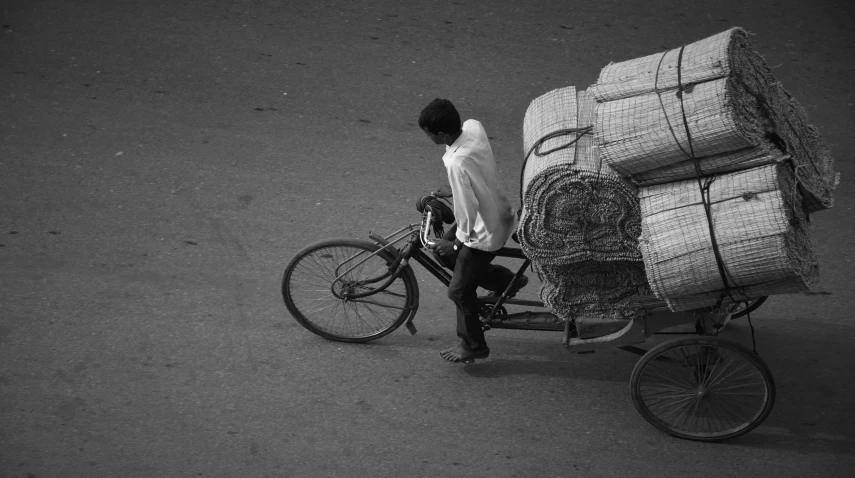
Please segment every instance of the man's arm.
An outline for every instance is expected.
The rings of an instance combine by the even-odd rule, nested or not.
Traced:
[[[457,237],[464,243],[469,242],[470,236],[477,214],[479,203],[470,184],[469,177],[465,170],[461,168],[455,168],[453,174],[449,175],[449,179],[452,183],[452,189],[455,193],[454,197],[457,226]]]
[[[442,238],[437,240],[432,246],[428,246],[428,249],[432,249],[441,256],[449,256],[456,253],[454,247],[455,243],[459,248],[462,247],[462,243],[456,239],[456,235],[457,225],[453,225],[448,231],[446,231]]]
[[[454,245],[461,247],[470,240],[470,234],[476,218],[479,203],[473,191],[466,171],[459,167],[455,167],[448,176],[454,196],[456,227],[457,233],[453,240],[439,239],[432,248],[441,255],[449,255],[454,253]]]

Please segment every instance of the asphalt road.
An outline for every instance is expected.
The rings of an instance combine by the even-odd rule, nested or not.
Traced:
[[[0,39],[0,477],[161,477],[468,476],[523,477],[848,476],[855,467],[853,244],[855,89],[855,33],[852,2],[844,0],[673,1],[341,1],[3,0]],[[365,238],[369,231],[388,232],[416,218],[413,200],[444,182],[440,150],[415,126],[420,109],[434,97],[450,98],[467,118],[479,118],[491,136],[503,182],[514,197],[522,155],[522,119],[527,106],[537,95],[562,86],[588,87],[605,64],[663,51],[733,27],[743,26],[784,85],[803,105],[833,151],[842,178],[834,208],[812,216],[823,283],[812,295],[775,296],[754,315],[758,350],[776,376],[778,396],[772,415],[751,434],[722,444],[705,444],[674,439],[652,428],[631,406],[628,381],[636,356],[617,350],[574,356],[561,348],[560,334],[491,331],[491,359],[467,367],[443,363],[436,350],[454,341],[453,309],[438,283],[418,269],[422,299],[415,337],[401,330],[367,346],[328,342],[304,330],[287,314],[278,289],[285,263],[306,243],[333,237]],[[750,331],[744,322],[726,330],[726,336],[750,344]]]

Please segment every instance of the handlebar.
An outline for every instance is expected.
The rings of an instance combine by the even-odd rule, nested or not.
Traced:
[[[430,198],[440,199],[434,195],[422,197],[417,207],[422,210],[423,217],[417,232],[414,227],[417,224],[411,224],[400,229],[386,238],[369,234],[371,238],[381,245],[381,249],[373,252],[353,263],[352,262],[356,257],[351,258],[339,265],[335,272],[338,276],[333,280],[333,284],[344,278],[348,273],[373,256],[388,248],[394,251],[393,244],[409,236],[409,240],[395,255],[387,267],[386,272],[379,276],[362,280],[364,284],[380,284],[371,290],[364,292],[352,292],[347,295],[347,299],[356,299],[368,296],[386,288],[394,281],[408,264],[415,248],[433,246],[436,241],[430,239],[429,234],[434,220],[441,221],[444,213],[453,221],[453,214],[447,205],[433,206],[426,204],[423,200]],[[435,215],[433,207],[439,207]],[[393,236],[398,238],[390,240]]]
[[[427,209],[425,214],[423,218],[422,224],[420,230],[420,238],[423,246],[431,246],[436,243],[433,241],[429,240],[428,235],[429,229],[428,225],[431,224],[432,212],[430,209]]]
[[[443,224],[453,224],[455,220],[451,202],[444,197],[451,197],[451,194],[439,196],[435,193],[429,195],[421,197],[417,202],[416,209],[423,214],[423,216],[418,236],[422,246],[427,247],[432,246],[436,241],[430,239],[429,234],[432,227],[435,237],[441,237],[443,233]]]

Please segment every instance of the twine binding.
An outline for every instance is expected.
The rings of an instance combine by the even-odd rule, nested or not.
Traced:
[[[718,244],[713,223],[709,193],[709,187],[716,177],[703,178],[699,160],[695,155],[690,131],[684,105],[683,96],[684,91],[691,92],[691,89],[684,89],[681,72],[683,53],[686,46],[682,46],[679,51],[677,65],[677,96],[680,100],[683,123],[687,137],[689,151],[687,152],[680,143],[674,131],[661,99],[661,93],[658,88],[659,69],[667,51],[663,54],[657,69],[654,84],[654,89],[659,99],[665,119],[677,145],[684,154],[694,162],[695,170],[702,201],[709,228],[712,249],[720,276],[724,287],[724,291],[714,307],[720,308],[725,296],[729,296],[732,302],[736,302],[731,293],[731,287],[739,287],[735,282],[731,286],[732,276],[728,281],[728,275]]]
[[[542,157],[569,147],[575,144],[584,134],[592,134],[593,125],[580,128],[567,128],[554,131],[543,136],[534,143],[525,156],[522,163],[520,177],[520,207],[517,212],[517,216],[520,217],[523,206],[524,176],[527,162],[532,153],[538,157]],[[576,138],[562,145],[556,147],[542,153],[539,148],[547,141],[558,137],[568,135],[576,132]]]

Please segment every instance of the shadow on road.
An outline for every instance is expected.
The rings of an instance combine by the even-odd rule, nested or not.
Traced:
[[[830,453],[844,455],[855,456],[855,437],[826,435],[822,433],[795,433],[791,430],[781,429],[765,426],[761,426],[746,435],[723,443],[723,445],[773,450],[785,450],[802,454],[819,453],[826,454]]]

